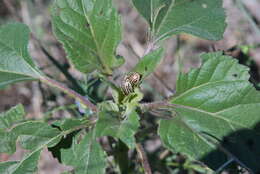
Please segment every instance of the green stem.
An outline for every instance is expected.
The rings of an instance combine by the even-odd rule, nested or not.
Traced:
[[[75,99],[80,101],[83,104],[89,108],[94,112],[98,112],[97,106],[95,105],[86,98],[81,95],[73,90],[71,89],[70,89],[61,83],[58,82],[54,80],[47,77],[42,77],[41,76],[40,81],[48,85],[56,88],[62,91],[71,97]]]

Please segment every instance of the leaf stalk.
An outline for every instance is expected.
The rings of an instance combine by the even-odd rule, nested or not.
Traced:
[[[96,105],[91,102],[86,98],[81,95],[73,90],[67,87],[63,84],[56,81],[50,78],[46,77],[42,77],[41,79],[40,77],[40,81],[48,85],[56,88],[62,91],[71,97],[78,100],[83,104],[88,107],[94,112],[98,112],[98,109]]]

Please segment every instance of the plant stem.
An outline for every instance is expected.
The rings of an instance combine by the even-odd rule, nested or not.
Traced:
[[[137,152],[141,160],[142,165],[145,171],[145,174],[152,174],[152,173],[147,157],[145,152],[141,144],[139,143],[137,143],[136,146]]]
[[[98,112],[97,106],[95,105],[86,98],[81,95],[73,90],[71,89],[70,89],[63,84],[56,81],[47,77],[43,77],[39,79],[41,80],[40,81],[47,84],[48,85],[56,88],[62,91],[72,97],[78,100],[83,104],[88,107],[94,112]]]
[[[169,103],[167,100],[163,100],[165,101],[159,101],[148,103],[144,103],[140,104],[141,109],[144,111],[156,109],[164,107],[172,107],[177,106],[177,105]]]

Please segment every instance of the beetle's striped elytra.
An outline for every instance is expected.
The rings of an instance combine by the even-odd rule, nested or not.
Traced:
[[[134,92],[134,88],[139,85],[140,81],[141,81],[142,75],[136,72],[132,72],[130,73],[124,77],[123,81],[121,85],[121,88],[124,94],[127,95],[133,92]]]

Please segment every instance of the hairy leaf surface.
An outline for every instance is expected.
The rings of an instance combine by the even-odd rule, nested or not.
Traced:
[[[20,103],[19,105],[17,105],[6,112],[2,113],[0,113],[0,130],[2,129],[6,129],[11,127],[14,124],[18,122],[23,120],[24,118],[25,112],[23,107]]]
[[[163,49],[158,49],[154,51],[143,57],[134,68],[132,71],[135,72],[137,72],[143,75],[141,76],[144,78],[148,76],[153,72],[154,72],[156,68],[159,64],[162,58],[162,55]]]
[[[225,15],[224,10],[222,7],[222,0],[158,0],[140,0],[132,0],[134,5],[140,13],[148,22],[156,39],[161,40],[173,35],[181,33],[186,33],[194,35],[205,39],[212,40],[218,40],[222,38],[223,33],[226,26],[225,21]]]
[[[18,82],[38,79],[41,75],[40,73],[34,64],[28,52],[28,48],[29,30],[27,26],[23,24],[16,23],[12,24],[8,24],[0,27],[0,59],[0,88],[13,83]]]
[[[96,137],[94,132],[91,132],[86,135],[85,135],[83,139],[78,143],[79,140],[76,138],[74,138],[72,146],[70,149],[62,150],[61,153],[61,158],[63,163],[74,167],[75,174],[101,174],[105,173],[105,169],[106,165],[105,160],[105,155],[102,148],[101,147],[96,141]]]
[[[8,128],[9,130],[14,124],[19,122],[23,120],[25,114],[23,106],[20,104],[12,108],[6,112],[0,114],[0,140],[1,138],[0,145],[0,153],[10,153],[8,154],[14,153],[16,144],[15,141],[16,137],[14,133],[10,132],[6,132]]]
[[[111,73],[111,69],[120,65],[123,61],[115,57],[115,50],[121,38],[121,29],[120,18],[117,13],[116,9],[113,8],[111,0],[104,1],[102,0],[56,0],[53,7],[52,14],[53,28],[56,36],[63,45],[68,57],[78,70],[84,73],[91,72],[96,69],[106,73]]]
[[[135,146],[135,138],[134,136],[138,129],[139,125],[139,118],[136,112],[132,111],[124,120],[119,120],[118,115],[117,113],[104,111],[99,114],[99,119],[97,123],[96,128],[97,136],[111,136],[117,138],[118,138],[122,141],[130,148],[134,148]]]
[[[239,65],[236,60],[230,57],[221,55],[221,52],[202,55],[203,61],[201,68],[192,70],[187,74],[180,74],[177,84],[176,96],[172,98],[170,102],[176,106],[175,110],[177,114],[177,118],[170,120],[162,120],[160,123],[159,133],[164,143],[168,148],[182,152],[193,158],[206,161],[212,168],[216,168],[225,162],[226,157],[216,152],[216,144],[220,144],[245,164],[256,171],[259,170],[259,164],[260,156],[258,155],[260,152],[256,147],[260,144],[259,140],[260,104],[260,94],[248,81],[249,77],[248,70],[245,66]],[[210,157],[216,160],[209,160]],[[217,154],[222,157],[216,157]]]
[[[4,162],[0,163],[0,173],[3,174],[34,174],[37,170],[38,161],[40,156],[41,150],[39,150],[25,156],[21,161],[14,161]]]
[[[11,130],[11,131],[6,133],[12,133],[14,137],[12,140],[14,143],[19,136],[19,141],[22,146],[27,149],[32,151],[24,157],[21,161],[19,161],[0,163],[0,169],[1,173],[8,174],[19,174],[23,173],[27,174],[31,174],[35,173],[37,168],[39,156],[42,149],[47,147],[51,147],[55,145],[59,142],[62,137],[75,131],[82,129],[82,126],[78,126],[78,124],[74,124],[66,127],[66,129],[60,132],[58,129],[50,127],[47,123],[29,121],[18,125]],[[12,150],[16,148],[14,146]]]

